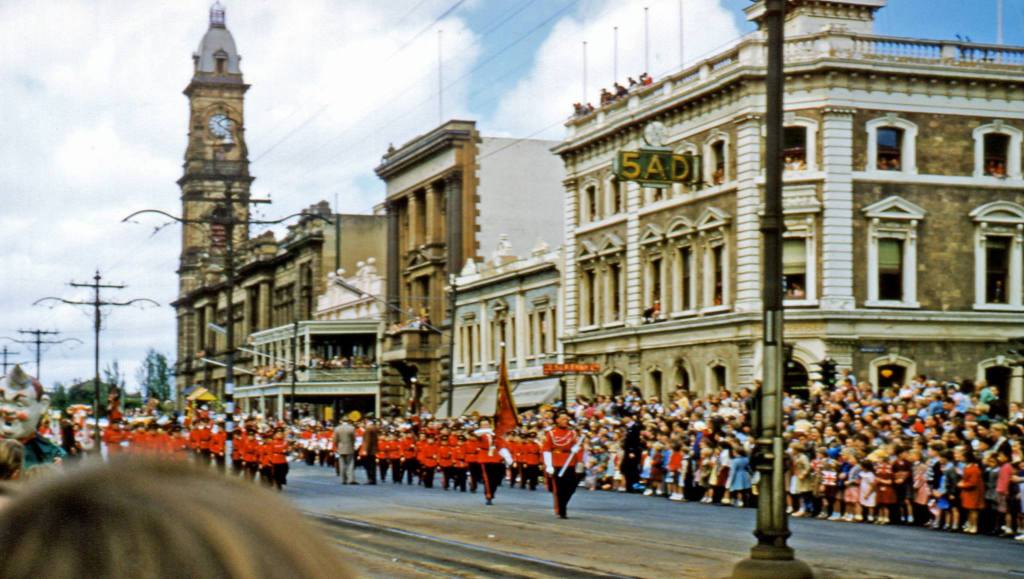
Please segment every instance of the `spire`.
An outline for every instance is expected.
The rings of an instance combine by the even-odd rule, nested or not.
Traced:
[[[210,28],[226,28],[225,19],[225,9],[218,0],[210,7]]]

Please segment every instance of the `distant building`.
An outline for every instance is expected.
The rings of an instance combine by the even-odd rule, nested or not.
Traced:
[[[829,357],[879,388],[906,382],[919,373],[967,382],[982,378],[1001,387],[1003,399],[1024,399],[1024,368],[1010,368],[1006,340],[1024,334],[1024,178],[1021,171],[1024,134],[1024,48],[875,36],[872,21],[885,0],[803,0],[789,3],[785,43],[784,264],[788,388],[798,392]],[[758,29],[733,46],[590,113],[583,112],[567,122],[568,136],[555,150],[565,162],[565,350],[577,360],[603,363],[604,375],[573,381],[577,394],[618,394],[629,379],[650,395],[666,396],[677,384],[699,393],[749,386],[760,374],[762,250],[759,218],[763,201],[766,32]],[[653,145],[702,156],[702,187],[651,188],[617,180],[612,168],[617,152]],[[762,25],[763,1],[746,9],[751,19]]]
[[[484,415],[493,413],[495,407],[497,374],[501,356],[501,344],[505,345],[508,372],[515,402],[521,408],[531,408],[561,400],[560,378],[543,374],[543,364],[561,362],[560,329],[560,251],[551,249],[543,242],[537,245],[528,257],[518,258],[512,254],[511,245],[507,238],[501,237],[496,251],[480,263],[470,260],[456,279],[455,352],[455,376],[452,414],[456,416],[476,412]],[[438,409],[438,415],[447,416],[446,399]]]
[[[473,121],[452,120],[385,154],[375,173],[386,183],[385,211],[388,217],[387,296],[389,304],[389,331],[382,360],[393,370],[385,376],[385,397],[401,397],[434,410],[440,401],[441,385],[447,383],[448,350],[446,333],[450,332],[448,279],[470,259],[479,260],[481,248],[495,247],[502,233],[514,239],[541,240],[556,246],[562,238],[562,164],[550,151],[555,142],[524,139],[506,139],[481,136]]]
[[[354,270],[357,263],[373,257],[383,260],[386,225],[383,215],[334,215],[325,201],[310,206],[279,241],[270,231],[252,238],[246,225],[237,226],[234,237],[235,256],[234,329],[236,338],[236,387],[252,384],[253,354],[237,348],[245,346],[251,334],[314,318],[317,296],[324,292],[327,281],[326,272],[342,268]],[[228,187],[236,200],[248,201],[252,179],[245,140],[244,96],[248,86],[243,81],[234,40],[225,23],[224,9],[218,4],[211,9],[209,27],[194,58],[194,76],[185,91],[190,103],[189,132],[183,175],[179,180],[184,217],[191,220],[204,219],[223,206]],[[226,350],[226,337],[214,328],[228,326],[225,269],[225,232],[212,225],[191,224],[183,227],[179,274],[179,295],[174,304],[177,320],[176,392],[200,385],[221,398],[224,386],[223,356]],[[234,210],[244,223],[250,215],[248,203],[236,202]],[[276,397],[266,402],[273,413],[282,411]],[[330,225],[314,215],[330,219]]]

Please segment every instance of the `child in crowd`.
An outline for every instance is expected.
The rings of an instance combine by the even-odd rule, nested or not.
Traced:
[[[874,522],[875,510],[877,504],[877,485],[874,465],[868,460],[861,461],[860,486],[860,505],[862,509],[864,518],[869,522]],[[857,520],[862,520],[859,516]]]

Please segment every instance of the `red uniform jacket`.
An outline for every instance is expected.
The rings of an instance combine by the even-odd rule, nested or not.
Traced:
[[[437,466],[437,446],[428,442],[420,442],[417,446],[417,460],[424,466],[430,468]]]
[[[527,441],[520,444],[521,458],[516,459],[524,465],[533,466],[541,465],[541,447],[536,441]]]
[[[505,461],[499,452],[501,448],[504,448],[504,442],[500,439],[496,438],[493,434],[482,434],[479,438],[479,446],[477,454],[477,461],[482,464],[496,463]]]
[[[567,461],[571,461],[569,464],[570,468],[579,462],[581,452],[573,453],[572,449],[578,440],[578,435],[574,430],[555,427],[547,432],[544,437],[543,452],[551,452],[552,456],[552,463],[554,467],[559,468],[565,465]]]

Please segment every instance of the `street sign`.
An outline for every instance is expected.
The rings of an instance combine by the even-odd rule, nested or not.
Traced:
[[[859,347],[859,351],[862,353],[866,353],[883,354],[887,352],[887,347],[880,345],[864,345]]]
[[[662,188],[668,187],[675,183],[696,184],[700,178],[700,157],[690,154],[677,154],[665,149],[643,148],[637,151],[619,151],[614,164],[614,174],[620,182],[633,181],[647,187]]]
[[[577,374],[596,374],[601,372],[601,366],[599,363],[567,363],[563,364],[543,364],[543,374],[546,376],[554,375]]]

